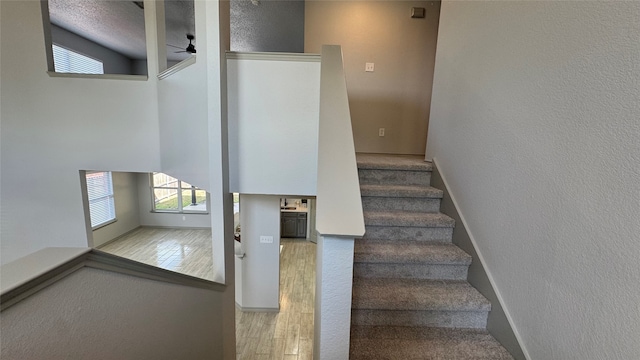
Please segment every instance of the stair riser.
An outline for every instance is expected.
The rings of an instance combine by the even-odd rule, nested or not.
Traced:
[[[441,228],[431,227],[404,227],[382,226],[377,226],[367,225],[365,234],[363,239],[380,239],[399,240],[422,241],[445,242],[451,242],[453,230],[453,228],[445,227]]]
[[[387,170],[363,169],[358,169],[359,178],[361,184],[377,184],[400,185],[422,185],[429,186],[430,184],[431,172],[427,171]]]
[[[468,271],[468,265],[453,265],[431,264],[412,264],[364,263],[354,263],[354,277],[367,278],[394,278],[417,279],[440,280],[466,280]]]
[[[486,326],[488,311],[456,311],[436,310],[414,311],[392,310],[365,310],[353,309],[351,315],[352,325],[372,325],[395,326],[420,326],[437,327],[460,328],[473,328],[484,329]]]
[[[384,210],[387,211],[403,211],[422,212],[435,213],[439,212],[441,199],[427,198],[409,198],[387,197],[373,197],[363,196],[362,199],[363,210],[376,211]]]

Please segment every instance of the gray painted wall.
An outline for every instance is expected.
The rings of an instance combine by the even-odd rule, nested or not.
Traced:
[[[342,46],[356,152],[377,153],[424,154],[429,118],[431,92],[440,5],[440,1],[308,1],[306,5],[305,32],[305,52],[320,53],[322,44],[333,44]],[[413,20],[410,16],[412,7],[426,7],[426,18]],[[364,72],[367,61],[375,64],[375,72]],[[378,128],[386,128],[385,137],[378,137]]]
[[[445,181],[442,177],[435,162],[431,178],[431,185],[436,188],[445,191],[441,202],[440,211],[454,219],[456,224],[453,234],[453,243],[472,256],[472,263],[469,268],[467,280],[473,286],[484,296],[491,302],[491,309],[487,321],[487,328],[492,335],[511,353],[516,360],[522,360],[526,359],[524,354],[496,294],[473,244],[465,227],[465,223],[459,213]]]
[[[305,0],[285,0],[281,1],[261,0],[257,6],[248,0],[231,1],[231,51],[262,52],[304,52]]]
[[[90,268],[83,268],[0,313],[0,348],[3,359],[175,359],[222,359],[222,292],[172,284]]]
[[[104,74],[132,74],[147,75],[146,61],[135,61],[121,54],[100,45],[76,34],[68,31],[55,25],[51,24],[52,41],[56,44],[82,54],[103,61]]]
[[[640,156],[640,74],[638,67],[640,56],[640,2],[535,2],[446,1],[442,3],[427,154],[435,159],[447,181],[492,281],[529,359],[636,359],[640,353],[640,312],[638,307],[640,296],[640,248],[639,235],[640,193],[638,187]]]

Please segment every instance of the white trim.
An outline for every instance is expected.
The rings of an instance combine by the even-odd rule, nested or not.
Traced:
[[[192,56],[180,62],[161,72],[157,75],[158,79],[162,80],[170,76],[191,65],[196,63],[196,55],[192,55]]]
[[[266,52],[226,52],[226,60],[259,60],[282,61],[312,62],[320,62],[321,58],[321,54],[299,53],[288,53]]]
[[[279,312],[281,308],[262,308],[248,307],[244,307],[240,306],[236,301],[236,308],[241,311],[244,312]]]
[[[466,230],[470,240],[477,254],[483,268],[500,304],[509,323],[526,359],[531,360],[531,356],[530,356],[509,312],[507,307],[499,290],[487,265],[467,222],[449,186],[443,171],[443,169],[435,157],[430,160],[434,163],[439,173],[443,183],[462,222],[462,224]]]
[[[66,73],[58,73],[54,71],[47,71],[47,73],[50,77],[61,78],[76,78],[91,79],[114,80],[126,80],[145,81],[149,80],[147,75],[138,75],[116,74],[88,74]]]

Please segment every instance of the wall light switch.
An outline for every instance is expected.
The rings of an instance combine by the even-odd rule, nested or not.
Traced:
[[[260,236],[260,243],[273,243],[273,236]]]
[[[368,72],[374,72],[374,63],[366,63],[365,66],[365,71]]]
[[[385,128],[379,128],[379,135],[380,137],[384,137],[385,135]]]

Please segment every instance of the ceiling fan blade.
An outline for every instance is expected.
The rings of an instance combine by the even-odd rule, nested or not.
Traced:
[[[165,44],[168,46],[180,49],[184,49],[184,47],[172,45],[170,44]]]
[[[187,53],[187,51],[175,51],[177,52],[173,52],[176,53]]]

